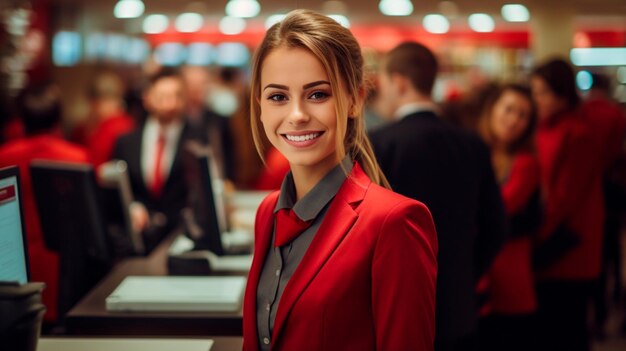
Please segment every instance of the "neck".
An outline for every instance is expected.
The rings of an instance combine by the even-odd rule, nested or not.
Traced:
[[[399,98],[399,106],[403,106],[403,105],[419,103],[421,104],[434,103],[431,97],[420,93],[416,91],[410,90],[412,91],[407,91],[404,95]]]
[[[165,128],[174,124],[175,124],[176,120],[174,119],[166,119],[168,120],[163,119],[159,119],[157,118],[156,120],[158,123],[160,127]]]
[[[311,191],[328,173],[331,170],[341,162],[341,161],[336,158],[334,154],[328,157],[327,161],[317,164],[313,166],[291,165],[290,166],[296,192],[296,201],[298,201]],[[339,158],[343,160],[343,157]]]
[[[508,146],[504,144],[496,141],[492,141],[494,142],[491,145],[491,149],[493,154],[497,155],[501,155],[508,154],[507,147]]]

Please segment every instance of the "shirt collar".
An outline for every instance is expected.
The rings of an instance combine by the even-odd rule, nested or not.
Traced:
[[[438,113],[439,109],[437,105],[433,102],[412,102],[414,103],[409,103],[401,106],[397,109],[394,115],[394,120],[400,120],[407,116],[420,112],[431,112]]]
[[[164,127],[163,126],[163,130],[166,141],[178,140],[183,128],[183,124],[181,120],[177,120],[171,122]],[[153,117],[149,117],[146,122],[146,127],[152,130],[158,138],[161,127],[157,119]]]
[[[297,202],[295,201],[296,197],[295,187],[291,171],[287,175],[282,184],[277,204],[274,213],[282,209],[291,208],[301,220],[306,221],[313,220],[332,199],[336,195],[349,173],[351,172],[353,165],[351,158],[347,155],[342,161],[324,176],[321,181],[317,183],[313,189]]]

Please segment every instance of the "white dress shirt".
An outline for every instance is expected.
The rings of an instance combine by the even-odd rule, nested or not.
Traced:
[[[154,170],[156,163],[156,151],[157,143],[161,126],[155,118],[149,117],[145,124],[142,137],[141,156],[141,168],[144,181],[149,188],[154,179]],[[182,122],[176,121],[164,127],[165,144],[162,156],[161,169],[164,183],[168,178],[176,153],[183,126]]]

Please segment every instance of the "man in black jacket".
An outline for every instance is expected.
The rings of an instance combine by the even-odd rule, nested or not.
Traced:
[[[450,350],[473,350],[478,316],[476,287],[478,279],[486,272],[504,242],[507,230],[504,211],[498,186],[495,180],[487,147],[475,136],[438,118],[438,108],[430,96],[436,77],[438,66],[437,60],[430,50],[418,43],[403,43],[389,52],[383,62],[380,75],[380,92],[385,112],[393,122],[373,132],[370,137],[378,160],[394,191],[425,203],[432,212],[438,234],[439,243],[435,349],[439,351]]]
[[[184,82],[179,72],[173,69],[165,68],[151,77],[149,85],[144,93],[144,104],[149,113],[145,123],[135,131],[120,137],[117,141],[112,158],[126,161],[135,203],[130,207],[134,225],[143,230],[146,249],[151,250],[166,235],[180,223],[180,212],[186,205],[189,191],[186,177],[184,162],[185,142],[192,138],[191,132],[184,122],[184,113],[186,98]]]

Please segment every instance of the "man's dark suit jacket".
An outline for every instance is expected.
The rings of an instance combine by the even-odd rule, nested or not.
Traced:
[[[181,211],[187,204],[189,188],[185,168],[186,157],[184,145],[192,137],[189,127],[185,126],[181,133],[176,152],[169,175],[166,180],[160,198],[154,198],[144,180],[141,168],[141,152],[144,127],[122,136],[117,141],[112,158],[123,160],[127,163],[129,176],[133,194],[134,200],[145,205],[150,214],[162,213],[168,221],[162,225],[152,226],[143,234],[147,250],[151,250],[159,241],[180,223]]]
[[[436,226],[439,244],[436,313],[436,339],[445,342],[454,341],[472,334],[475,330],[477,319],[477,300],[475,292],[477,279],[485,272],[501,247],[507,234],[506,220],[498,185],[495,180],[487,147],[479,138],[438,118],[433,112],[425,111],[412,114],[399,121],[375,130],[370,136],[378,160],[394,191],[422,202],[430,209]]]

